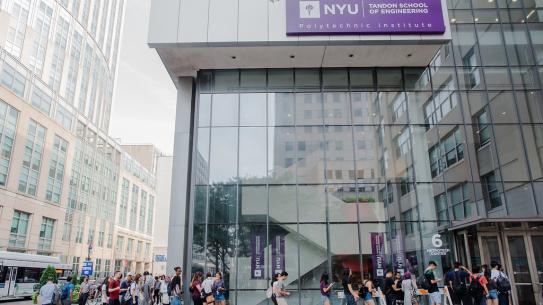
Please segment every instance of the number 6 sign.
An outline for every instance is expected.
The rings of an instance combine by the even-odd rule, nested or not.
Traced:
[[[432,243],[434,247],[439,248],[443,246],[443,242],[440,234],[436,234],[432,236]]]

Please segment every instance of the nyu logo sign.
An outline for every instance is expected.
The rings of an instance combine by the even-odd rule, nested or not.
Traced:
[[[330,4],[324,4],[322,7],[323,11],[323,15],[356,15],[359,13],[360,5],[359,3],[332,3]],[[317,19],[321,18],[321,6],[320,1],[300,1],[299,6],[300,18],[307,19]]]
[[[313,34],[328,35],[390,34],[443,34],[445,30],[441,0],[286,0],[287,35],[309,35]]]

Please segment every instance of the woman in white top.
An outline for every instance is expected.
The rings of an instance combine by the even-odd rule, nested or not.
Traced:
[[[134,280],[131,285],[132,304],[133,305],[138,305],[139,303],[140,294],[141,290],[141,284],[140,280],[141,278],[141,274],[136,274]]]
[[[109,283],[110,278],[108,277],[106,277],[103,282],[101,286],[101,301],[103,305],[108,305],[109,303],[109,298],[107,294]]]
[[[404,305],[418,305],[418,301],[416,291],[417,293],[418,288],[416,282],[412,277],[411,273],[407,271],[404,275],[404,279],[402,282],[401,286],[402,290],[404,293]]]
[[[160,284],[159,289],[160,299],[162,304],[166,305],[170,304],[170,298],[168,294],[168,284],[164,275],[163,274],[160,278]]]

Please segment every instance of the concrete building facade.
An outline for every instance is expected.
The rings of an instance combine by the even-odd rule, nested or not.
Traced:
[[[108,131],[119,51],[125,0],[99,0],[68,1],[44,0],[9,0],[0,2],[0,95],[2,159],[0,185],[0,249],[5,250],[59,256],[64,263],[72,264],[74,273],[80,274],[82,263],[89,257],[94,263],[94,276],[101,277],[109,274],[119,265],[130,271],[141,271],[150,267],[151,258],[155,189],[153,168],[146,169],[126,153],[121,146],[108,135]],[[136,212],[136,217],[126,216],[137,225],[121,226],[116,221],[124,211],[120,197],[125,180],[129,185],[129,208],[131,213]],[[118,252],[115,247],[121,237],[133,240],[133,253],[116,260]],[[122,253],[130,252],[125,247]]]

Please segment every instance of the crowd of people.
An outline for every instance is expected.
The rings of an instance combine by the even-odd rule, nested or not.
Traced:
[[[404,273],[387,271],[384,279],[375,284],[371,279],[358,280],[350,269],[343,270],[339,295],[345,305],[378,305],[383,298],[387,305],[419,305],[422,297],[427,297],[430,305],[442,305],[443,295],[438,286],[446,287],[446,292],[450,295],[453,305],[511,305],[510,295],[511,285],[509,279],[498,262],[493,262],[489,265],[476,266],[469,270],[458,262],[454,263],[454,268],[446,273],[444,279],[437,278],[435,274],[438,263],[431,261],[421,275],[417,278],[409,272]],[[129,273],[124,277],[120,271],[115,272],[114,277],[106,277],[97,287],[95,298],[100,298],[102,305],[182,305],[183,295],[182,269],[176,266],[174,277],[154,276],[148,272],[137,274]],[[188,287],[193,304],[198,305],[226,305],[226,296],[227,290],[221,272],[216,272],[214,276],[210,273],[195,272]],[[287,289],[288,283],[288,273],[284,271],[273,276],[267,295],[274,305],[286,305],[290,293]],[[331,294],[335,283],[330,281],[330,275],[325,271],[320,278],[321,305],[331,305]],[[56,287],[51,278],[40,290],[41,305],[56,305],[55,298]],[[59,293],[59,303],[63,305],[71,305],[75,288],[69,276],[67,282]],[[92,289],[88,277],[85,277],[79,288],[78,305],[86,305]]]
[[[453,305],[511,305],[511,300],[510,296],[511,286],[509,279],[498,262],[492,262],[490,266],[485,265],[469,270],[458,262],[454,263],[454,268],[446,273],[444,280],[437,278],[435,272],[438,263],[431,261],[421,275],[416,279],[409,271],[402,274],[398,272],[388,271],[380,288],[376,288],[371,280],[367,279],[361,282],[355,279],[351,270],[345,270],[342,279],[342,293],[347,305],[354,305],[359,304],[359,299],[363,305],[375,305],[377,300],[383,297],[387,305],[419,305],[422,297],[428,297],[428,304],[435,305],[441,305],[444,295],[449,294]],[[330,305],[330,293],[335,283],[329,283],[329,275],[325,273],[321,276],[320,286],[322,305]],[[439,286],[447,287],[445,294],[440,291]]]

